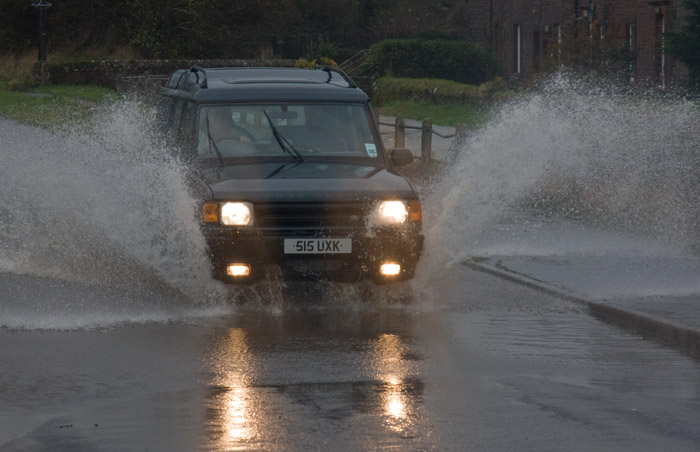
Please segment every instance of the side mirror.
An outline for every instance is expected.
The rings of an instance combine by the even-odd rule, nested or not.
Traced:
[[[414,158],[413,154],[410,149],[404,148],[396,148],[390,151],[391,159],[393,166],[402,166],[407,165],[413,162]]]

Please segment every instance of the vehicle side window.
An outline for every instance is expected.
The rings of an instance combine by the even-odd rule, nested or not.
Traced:
[[[161,132],[167,135],[170,130],[171,122],[175,101],[172,97],[162,97],[159,101],[158,105],[157,116],[156,118],[158,127]]]
[[[182,116],[184,105],[185,101],[177,99],[175,102],[170,115],[169,128],[173,131],[177,133],[178,132]]]
[[[165,126],[169,132],[166,136],[168,137],[168,145],[174,147],[177,154],[181,157],[188,157],[191,151],[191,147],[194,124],[194,103],[180,99],[176,99],[172,104]]]
[[[188,102],[183,105],[180,123],[178,130],[178,143],[184,146],[191,146],[194,134],[194,127],[195,107],[193,103]]]

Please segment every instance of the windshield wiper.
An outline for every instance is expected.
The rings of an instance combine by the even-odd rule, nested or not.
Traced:
[[[296,160],[303,162],[304,160],[300,153],[296,150],[293,146],[277,129],[266,110],[263,109],[263,113],[264,113],[272,129],[273,135],[278,143],[282,149]]]
[[[292,163],[286,163],[282,165],[277,168],[272,172],[265,177],[265,179],[270,179],[287,170],[295,168],[300,165],[304,161],[296,161]]]
[[[218,158],[221,167],[225,166],[223,159],[223,156],[217,146],[211,134],[210,129],[210,125],[208,111],[206,111],[205,116],[206,114],[207,134],[209,143],[211,148],[213,148]]]

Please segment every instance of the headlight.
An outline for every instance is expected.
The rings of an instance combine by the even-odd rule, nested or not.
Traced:
[[[409,215],[407,207],[405,203],[401,201],[383,201],[379,206],[377,210],[377,217],[380,222],[386,224],[404,224]]]
[[[253,216],[253,207],[251,203],[243,202],[229,202],[221,203],[212,202],[204,204],[202,211],[202,221],[206,223],[220,223],[227,226],[244,226],[252,224]]]
[[[228,202],[221,205],[221,223],[228,226],[243,226],[251,224],[252,220],[252,206],[250,203],[234,202]]]

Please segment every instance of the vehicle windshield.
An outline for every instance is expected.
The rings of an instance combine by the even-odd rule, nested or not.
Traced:
[[[244,104],[202,106],[199,113],[197,154],[200,159],[222,160],[228,158],[246,157],[279,158],[302,161],[318,158],[329,159],[379,159],[377,144],[371,128],[371,120],[366,106],[362,104],[316,104],[306,103],[262,104],[258,105]]]

